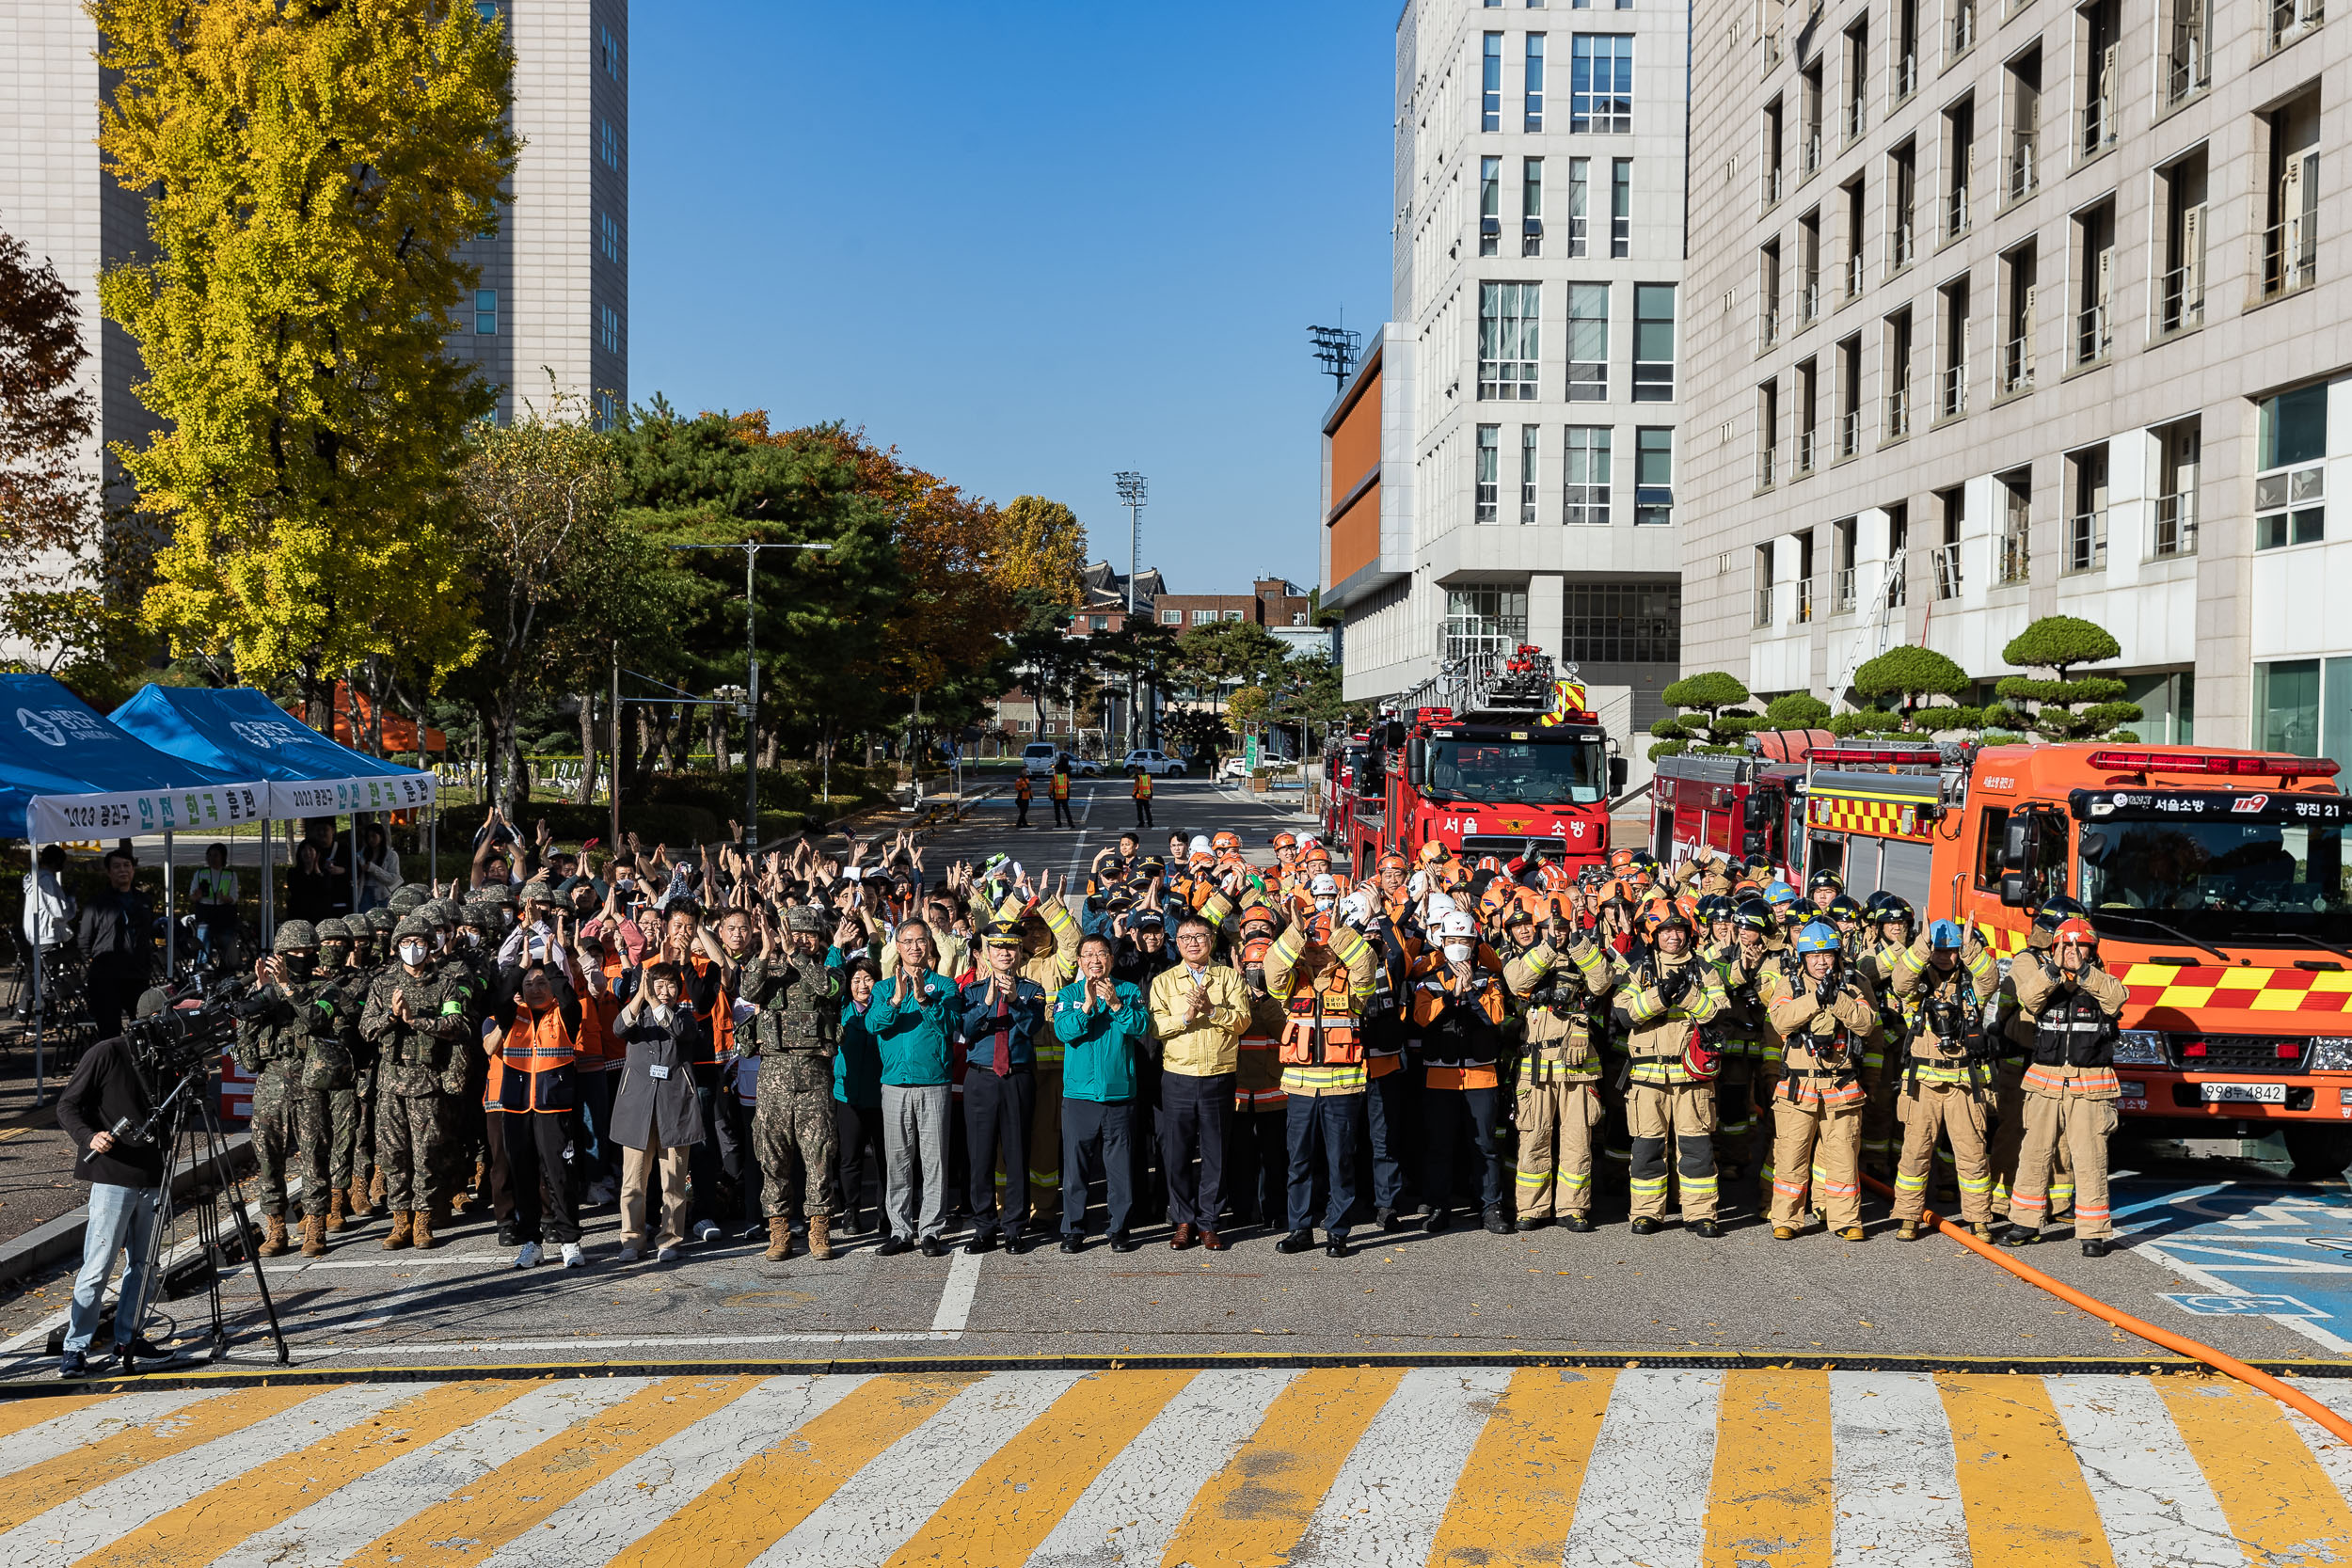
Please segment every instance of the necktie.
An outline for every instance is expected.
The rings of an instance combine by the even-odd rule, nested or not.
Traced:
[[[1006,998],[1000,995],[996,1004],[995,1016],[999,1023],[995,1036],[994,1070],[999,1077],[1009,1076],[1009,1030],[1006,1023],[1009,1007]]]

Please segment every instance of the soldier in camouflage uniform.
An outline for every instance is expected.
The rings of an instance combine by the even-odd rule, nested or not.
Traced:
[[[758,1010],[750,1031],[738,1030],[738,1050],[760,1060],[752,1142],[763,1179],[763,1204],[769,1229],[768,1260],[782,1261],[791,1255],[791,1210],[798,1196],[807,1216],[809,1251],[818,1259],[831,1259],[830,1222],[838,1206],[835,1169],[837,1134],[833,1099],[833,1056],[845,987],[841,972],[826,963],[823,919],[815,908],[798,904],[787,911],[784,949],[776,951],[771,929],[763,928],[759,952],[744,960],[739,973],[740,996]]]
[[[333,1005],[318,1006],[326,984],[314,977],[319,941],[311,923],[292,919],[277,927],[271,958],[256,962],[257,990],[241,1006],[235,1055],[241,1069],[255,1075],[250,1127],[265,1235],[259,1252],[273,1257],[288,1251],[286,1168],[298,1141],[308,1163],[311,1146],[301,1111],[306,1061],[314,1034],[333,1031]],[[306,1206],[317,1221],[305,1221],[306,1252],[312,1230],[324,1231],[325,1187],[310,1182],[306,1169]]]
[[[417,911],[402,918],[395,929],[396,964],[374,980],[359,1024],[362,1037],[375,1044],[379,1052],[378,1160],[384,1174],[394,1224],[385,1249],[435,1245],[432,1225],[439,1194],[432,1189],[437,1173],[448,1167],[446,1149],[466,1081],[466,1053],[477,1025],[469,1009],[464,985],[437,958],[432,917]]]
[[[480,1038],[481,1024],[490,1012],[495,954],[468,944],[463,934],[468,929],[487,933],[481,923],[489,919],[486,910],[467,915],[453,899],[436,899],[420,909],[434,922],[437,944],[433,960],[461,1003],[468,1026],[457,1045],[457,1065],[463,1078],[462,1101],[452,1112],[452,1120],[441,1148],[443,1164],[435,1171],[434,1190],[442,1208],[436,1215],[454,1213],[487,1200],[490,1186],[485,1117],[481,1103],[487,1083],[487,1057]]]
[[[350,1206],[354,1215],[374,1217],[384,1212],[384,1179],[375,1158],[377,1112],[381,1076],[375,1047],[354,1031],[359,1117],[356,1139],[354,1184]],[[392,935],[398,918],[381,906],[346,922],[353,933],[358,965],[349,973],[355,1015],[363,1008],[375,978],[393,966]]]
[[[319,1006],[330,1011],[331,1036],[313,1035],[304,1067],[301,1133],[307,1181],[320,1183],[307,1188],[310,1193],[326,1192],[330,1203],[321,1222],[326,1229],[340,1233],[350,1226],[349,1194],[356,1184],[356,1145],[358,1123],[357,1049],[357,1025],[365,996],[354,993],[349,967],[350,941],[346,921],[333,918],[318,923],[319,960],[316,974]],[[314,1256],[325,1251],[323,1231],[314,1237],[306,1221],[305,1253]],[[306,1201],[306,1212],[316,1214],[316,1200]]]

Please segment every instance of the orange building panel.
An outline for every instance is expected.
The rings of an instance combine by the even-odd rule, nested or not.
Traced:
[[[1330,525],[1330,581],[1334,586],[1376,561],[1379,553],[1380,485],[1375,479]]]

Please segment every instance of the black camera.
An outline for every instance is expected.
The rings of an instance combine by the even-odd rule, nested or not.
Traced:
[[[233,1043],[239,1001],[253,988],[249,976],[230,976],[207,990],[194,983],[170,995],[168,1005],[161,1011],[127,1022],[125,1039],[150,1081],[161,1085],[192,1074],[209,1072],[223,1049]]]

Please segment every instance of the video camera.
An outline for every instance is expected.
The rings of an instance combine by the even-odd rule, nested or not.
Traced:
[[[164,1010],[127,1022],[124,1037],[142,1070],[161,1093],[181,1077],[209,1072],[224,1048],[233,1042],[239,1006],[254,985],[250,975],[235,975],[222,979],[208,990],[193,979],[168,995]]]

